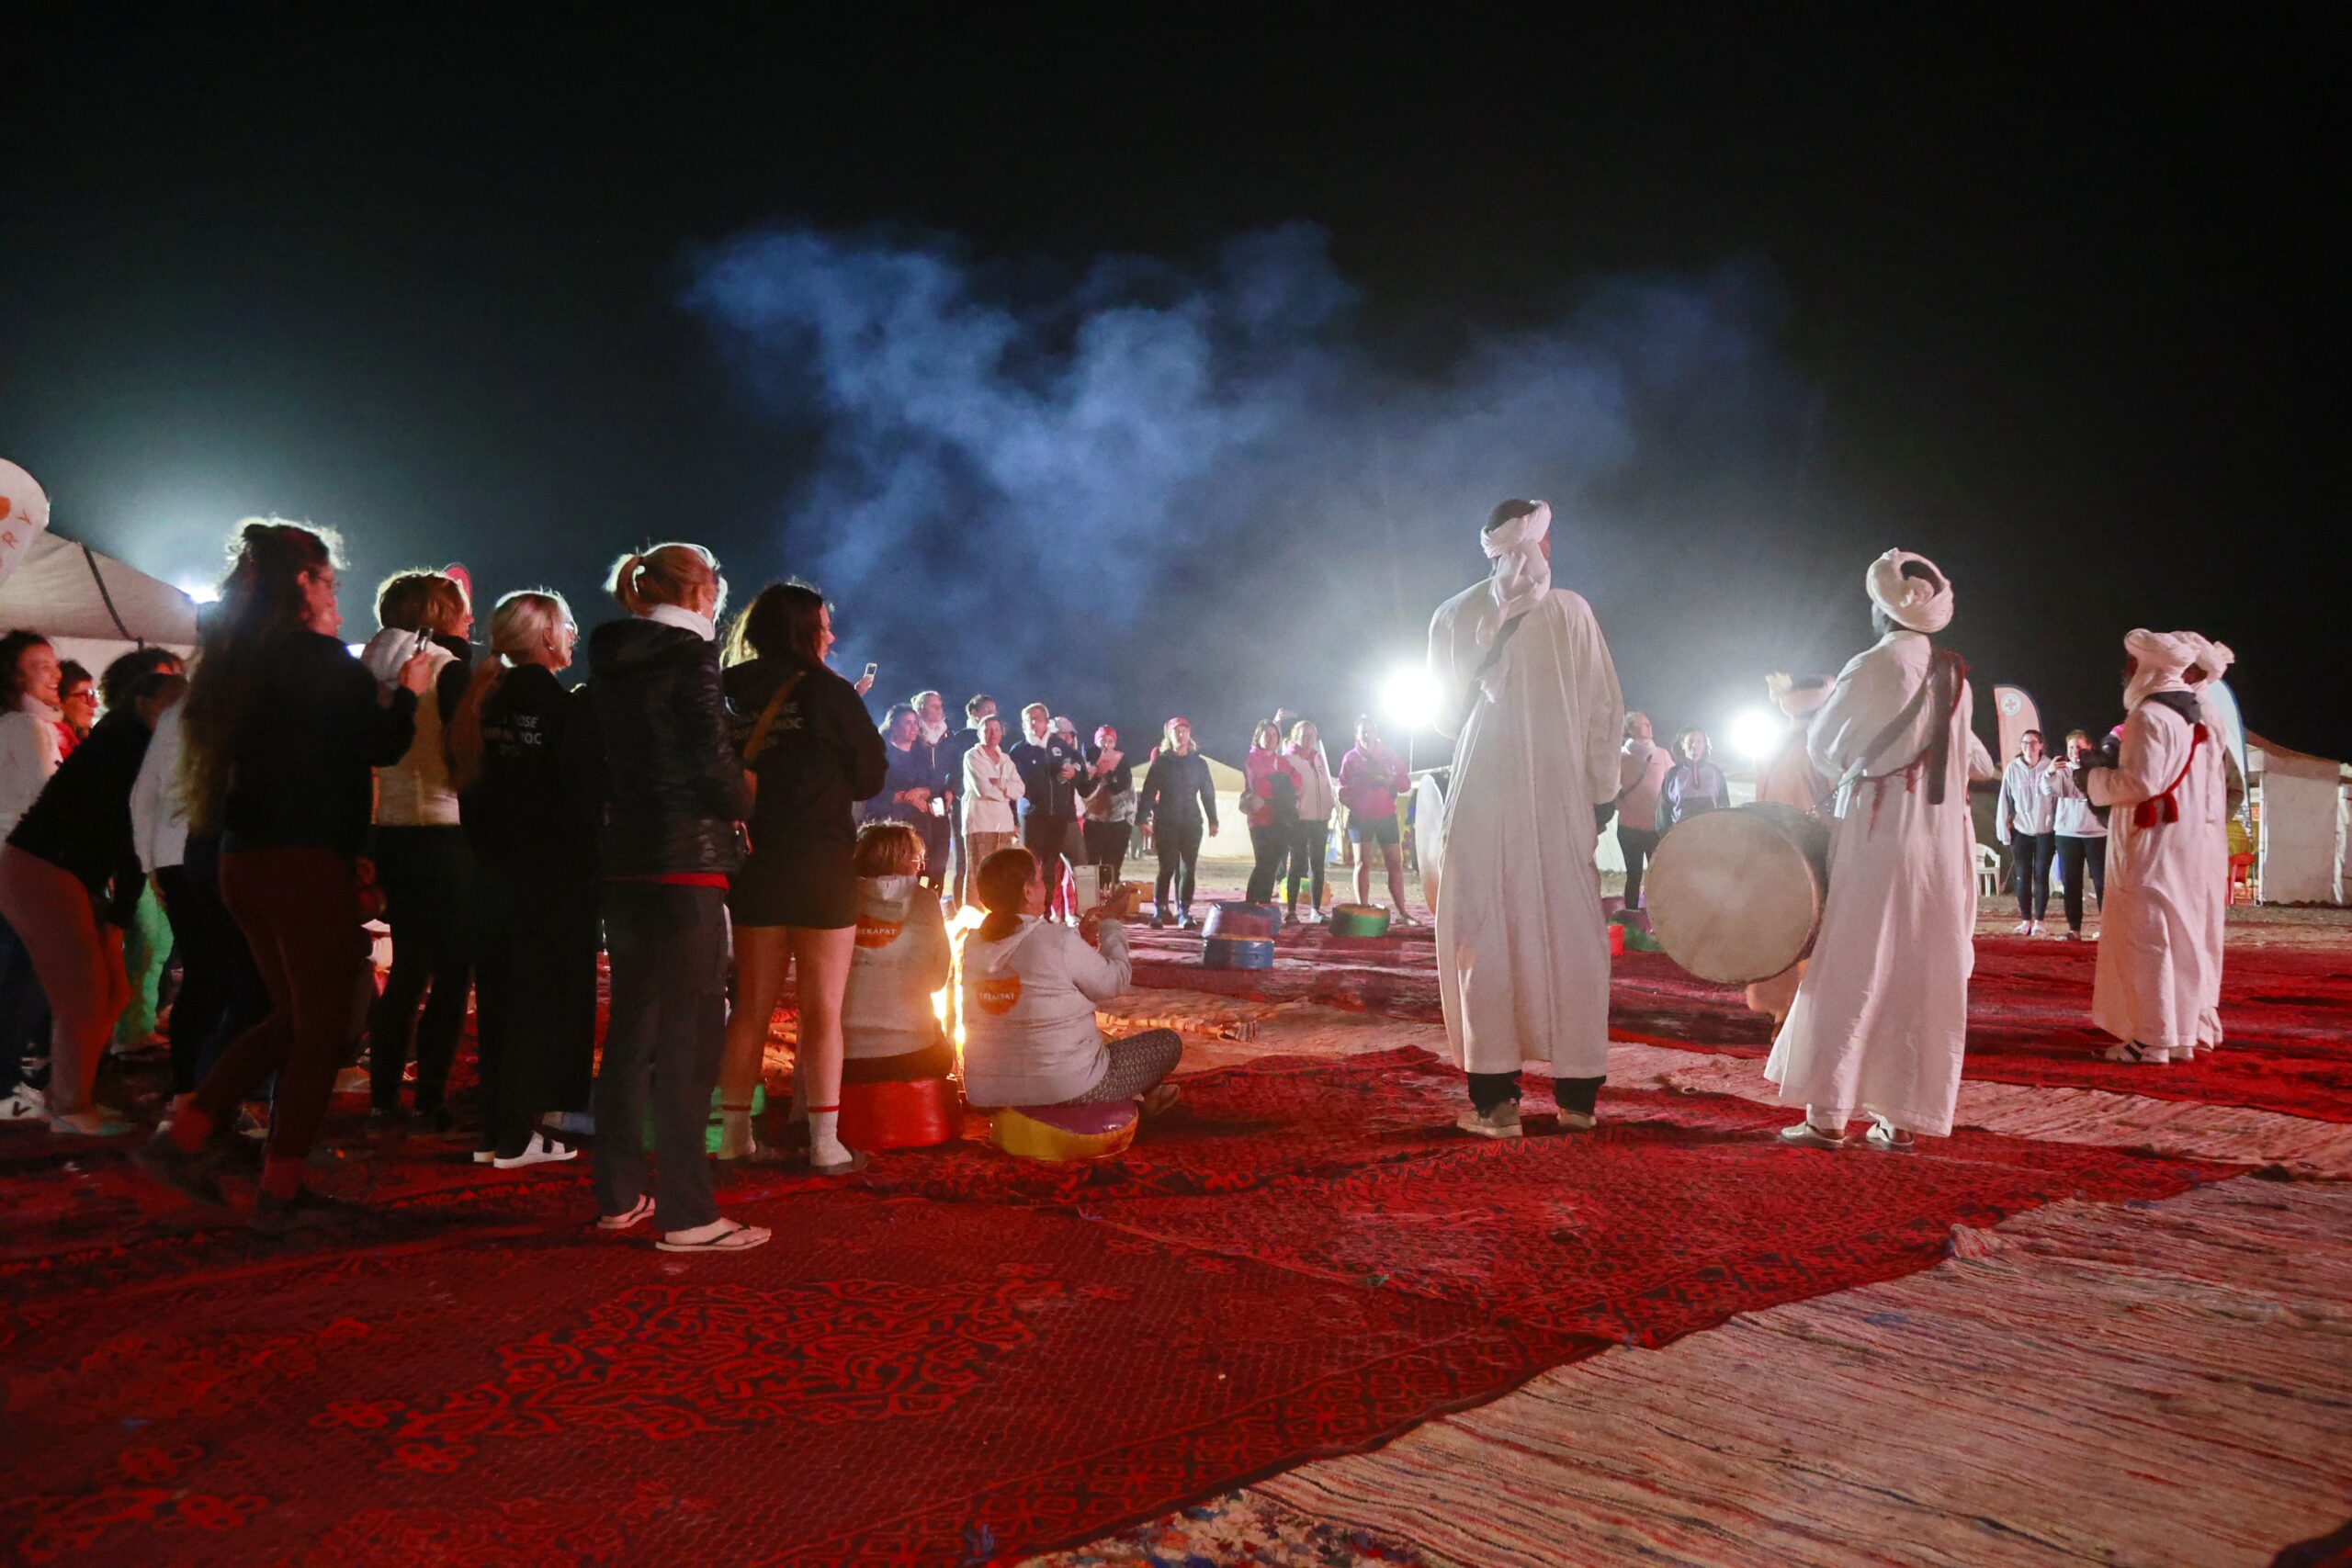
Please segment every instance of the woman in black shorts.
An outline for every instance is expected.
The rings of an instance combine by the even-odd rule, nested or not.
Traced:
[[[729,1021],[721,1073],[721,1159],[755,1156],[750,1116],[770,1022],[794,965],[798,964],[797,1109],[808,1116],[811,1167],[827,1174],[849,1174],[865,1161],[837,1141],[837,1118],[842,1059],[842,1006],[854,949],[857,894],[852,805],[879,791],[887,774],[886,746],[853,685],[824,664],[833,642],[829,607],[817,589],[788,581],[765,587],[742,612],[730,635],[725,687],[741,750],[756,783],[749,857],[732,879],[728,903],[734,924],[737,1004]]]

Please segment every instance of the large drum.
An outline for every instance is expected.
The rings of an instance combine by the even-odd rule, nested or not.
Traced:
[[[1688,818],[1666,833],[1649,864],[1644,899],[1654,934],[1669,956],[1695,976],[1726,985],[1742,985],[1779,976],[1809,953],[1818,930],[1828,882],[1828,826],[1795,807],[1761,802]]]

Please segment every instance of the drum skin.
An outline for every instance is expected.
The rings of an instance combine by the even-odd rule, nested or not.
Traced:
[[[1122,1153],[1132,1144],[1139,1121],[1136,1104],[1131,1101],[1002,1109],[992,1113],[989,1141],[1005,1153],[1019,1157],[1058,1163],[1104,1158]]]
[[[1675,963],[1702,979],[1726,985],[1743,985],[1779,975],[1810,953],[1818,928],[1828,879],[1828,829],[1823,822],[1795,808],[1770,803],[1754,803],[1687,819],[1668,832],[1653,857],[1645,886],[1645,904],[1654,936]]]
[[[1275,905],[1229,901],[1212,905],[1203,928],[1204,937],[1212,938],[1272,939],[1278,935],[1283,923],[1282,910]]]
[[[1327,928],[1334,937],[1374,938],[1388,935],[1391,918],[1388,909],[1374,905],[1340,904],[1333,907]]]
[[[1274,942],[1266,939],[1212,935],[1204,941],[1202,960],[1203,967],[1216,970],[1271,970],[1274,965]]]

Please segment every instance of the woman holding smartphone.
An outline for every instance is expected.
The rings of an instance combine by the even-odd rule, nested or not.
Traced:
[[[772,1016],[796,965],[798,971],[796,1116],[807,1118],[811,1168],[826,1175],[847,1175],[865,1162],[838,1141],[837,1119],[843,1047],[842,1008],[855,944],[858,890],[852,803],[872,798],[887,780],[887,747],[866,713],[858,690],[825,663],[834,642],[830,605],[813,586],[787,581],[767,586],[746,607],[730,632],[725,683],[738,743],[756,786],[749,858],[735,874],[729,894],[736,952],[736,1008],[729,1024],[721,1077],[721,1159],[759,1157],[750,1117]]]

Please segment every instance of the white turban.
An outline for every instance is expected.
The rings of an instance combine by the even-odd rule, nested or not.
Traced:
[[[2202,677],[2196,684],[2221,678],[2234,661],[2233,651],[2226,645],[2214,642],[2194,632],[2181,631],[2174,635],[2189,645],[2195,656],[2191,665]]]
[[[1950,623],[1954,609],[1951,580],[1922,555],[1894,548],[1873,561],[1866,573],[1866,589],[1871,602],[1901,627],[1930,635],[1940,631]],[[1933,571],[1941,587],[1901,574],[1903,567],[1915,561]]]
[[[1541,547],[1552,524],[1552,511],[1546,502],[1536,501],[1533,511],[1482,534],[1482,547],[1492,563],[1490,588],[1505,621],[1536,606],[1551,588],[1551,566]]]
[[[2205,680],[2218,679],[2234,660],[2227,646],[2216,644],[2191,631],[2160,633],[2140,627],[2126,635],[2123,648],[2137,665],[2123,693],[2127,708],[2134,707],[2154,692],[2191,690],[2185,673],[2195,667]]]

